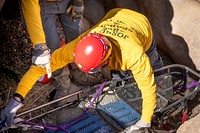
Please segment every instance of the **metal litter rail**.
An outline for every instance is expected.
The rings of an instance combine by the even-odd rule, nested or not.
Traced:
[[[35,119],[43,116],[58,110],[68,106],[72,104],[69,103],[64,105],[53,109],[45,112],[33,117],[33,115],[31,113],[37,110],[41,110],[41,113],[44,107],[49,106],[57,102],[61,101],[65,99],[67,99],[73,96],[76,96],[81,99],[81,94],[83,94],[91,91],[92,90],[97,90],[100,86],[102,84],[98,84],[96,85],[91,87],[87,87],[83,88],[82,89],[71,94],[67,95],[63,97],[41,105],[36,107],[23,112],[16,115],[16,117],[20,117],[25,115],[29,115],[30,118],[26,120],[28,121],[33,120]],[[112,85],[122,81],[122,79],[118,79],[114,81],[110,81],[106,82],[105,87],[108,86],[112,86]],[[126,80],[134,77],[131,76],[128,77],[123,79],[124,80]]]
[[[79,98],[80,96],[80,95],[90,91],[93,90],[97,90],[100,86],[100,84],[99,84],[92,87],[83,88],[82,90],[78,91],[63,97],[47,103],[31,109],[23,112],[17,115],[16,117],[20,117],[24,115],[29,115],[30,118],[26,121],[28,121],[41,117],[45,115],[53,112],[63,108],[70,105],[71,104],[67,104],[53,109],[40,114],[36,116],[32,116],[31,112],[38,110],[43,110],[41,109],[47,106],[52,105],[52,104],[60,101],[71,97],[77,95]],[[190,68],[183,65],[176,64],[172,64],[174,65],[165,66],[161,68],[154,71],[156,73],[164,71],[167,71],[168,75],[169,74],[174,71],[171,69],[179,69],[184,70],[186,74],[190,74],[195,75],[195,77],[199,79],[198,82],[200,82],[200,74],[191,69]],[[129,77],[123,79],[119,79],[112,81],[108,81],[105,86],[110,86],[112,90],[112,88],[113,86],[114,88],[117,82],[122,82],[129,79],[133,78],[133,76],[129,76]],[[117,86],[118,88],[123,87],[123,83],[122,86]]]

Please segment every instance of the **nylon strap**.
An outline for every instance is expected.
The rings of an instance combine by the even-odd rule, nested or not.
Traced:
[[[44,128],[45,129],[50,130],[54,130],[54,131],[58,130],[62,130],[66,132],[66,133],[70,133],[71,132],[67,131],[67,127],[68,128],[76,123],[81,120],[83,116],[84,116],[94,103],[95,101],[102,92],[103,89],[106,83],[107,82],[103,82],[100,86],[98,90],[92,100],[88,106],[78,118],[68,124],[66,124],[62,126],[55,126],[57,125],[51,126],[47,126],[42,124],[34,123],[36,122],[25,121],[25,120],[21,122],[24,124],[26,124],[36,126],[40,126]]]

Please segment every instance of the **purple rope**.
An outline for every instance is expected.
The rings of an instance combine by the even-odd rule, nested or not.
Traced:
[[[188,77],[188,75],[183,75],[184,83],[183,85],[174,86],[173,89],[174,91],[181,87],[181,89],[178,89],[182,92],[185,92],[186,90],[196,86],[199,84],[200,84],[199,81],[192,81],[192,83],[190,83],[190,84],[186,86],[186,82],[188,81],[186,81]]]
[[[79,117],[70,123],[62,126],[62,127],[67,128],[71,126],[81,120],[81,119],[87,112],[91,107],[92,106],[94,102],[98,97],[101,93],[104,86],[105,86],[106,82],[103,82],[100,86],[100,87],[92,100],[89,105]]]
[[[93,99],[90,103],[89,105],[79,117],[73,121],[68,124],[61,126],[47,126],[33,122],[27,121],[22,121],[22,123],[35,126],[41,126],[45,129],[50,130],[55,130],[53,131],[59,130],[63,130],[67,133],[71,133],[65,129],[68,128],[82,119],[82,118],[87,112],[91,107],[92,106],[94,102],[98,97],[101,93],[103,89],[104,85],[105,87],[106,82],[103,82],[100,86]]]
[[[194,81],[186,87],[187,89],[191,88],[200,84],[198,81]]]

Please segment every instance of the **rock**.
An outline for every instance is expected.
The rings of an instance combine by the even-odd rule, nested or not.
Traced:
[[[198,53],[200,45],[200,41],[199,34],[200,24],[198,23],[200,18],[200,6],[199,2],[195,1],[187,0],[178,0],[180,1],[174,0],[157,1],[153,0],[144,0],[142,1],[138,1],[138,4],[140,8],[141,13],[142,13],[147,16],[147,17],[150,21],[152,25],[155,37],[159,48],[160,48],[168,54],[175,62],[176,63],[182,64],[194,69],[200,70],[200,64],[199,57],[200,59],[200,54]]]
[[[183,124],[181,125],[177,131],[177,133],[189,133],[187,132],[192,133],[200,133],[200,128],[199,124],[200,118],[200,114],[198,114],[198,115],[187,121]]]
[[[102,2],[94,0],[86,0],[84,3],[84,9],[85,7],[83,18],[81,22],[81,23],[83,30],[83,31],[87,31],[88,30],[94,25],[100,21],[104,16],[105,14],[105,10]]]
[[[84,4],[85,8],[84,6],[84,19],[85,17],[88,21],[90,25],[91,26],[92,26],[97,23],[103,18],[105,14],[105,10],[102,2],[101,2],[97,0],[86,0]]]
[[[199,71],[200,69],[200,59],[199,61],[200,55],[199,53],[200,49],[200,38],[199,34],[200,24],[199,22],[200,18],[200,4],[198,0],[178,0],[180,1],[174,0],[170,0],[171,3],[173,8],[174,12],[173,18],[171,22],[172,28],[172,34],[174,34],[178,36],[181,36],[185,41],[187,50],[186,48],[186,50],[182,48],[182,49],[179,50],[178,54],[181,54],[178,56],[177,54],[176,60],[180,60],[179,59],[184,57],[185,55],[190,57],[192,61],[192,64],[185,64],[188,66],[192,66],[190,67],[194,68],[192,65],[194,64]],[[173,48],[176,49],[178,45],[182,44],[180,42],[180,44],[176,44],[176,47]],[[183,65],[185,59],[182,59],[183,62],[181,62]],[[189,61],[186,63],[190,63]],[[184,45],[184,44],[181,45],[185,46]]]
[[[138,2],[135,0],[115,0],[116,7],[125,8],[130,9],[136,11],[138,11],[139,13],[139,9]]]

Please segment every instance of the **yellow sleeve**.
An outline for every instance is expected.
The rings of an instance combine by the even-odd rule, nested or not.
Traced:
[[[58,49],[52,53],[51,62],[51,66],[52,72],[67,65],[69,63],[74,62],[74,58],[73,57],[74,51],[76,46],[79,41],[85,34],[82,34],[76,39],[67,44],[61,48]],[[38,67],[34,65],[32,65],[28,71],[25,74],[18,85],[16,92],[16,93],[20,94],[24,99],[25,97],[30,90],[31,90],[33,86],[37,81],[39,77],[45,74],[46,74],[46,70],[44,68]]]
[[[33,45],[41,43],[46,43],[45,35],[43,29],[41,17],[40,10],[39,0],[22,0],[22,10],[25,21],[30,38],[33,44]]]
[[[130,64],[127,64],[130,66],[130,70],[131,70],[134,76],[135,81],[137,82],[138,86],[141,91],[143,101],[142,104],[142,113],[141,120],[143,120],[145,122],[149,123],[151,122],[155,107],[156,107],[156,87],[153,70],[152,69],[149,59],[145,53],[143,53],[139,59],[134,63],[136,64],[131,64],[131,62],[135,62],[134,61],[130,61],[129,60]],[[131,59],[135,60],[132,58],[131,58]]]
[[[27,94],[31,89],[38,79],[39,77],[45,74],[45,69],[38,67],[34,65],[32,65],[22,78],[20,81],[20,82],[17,87],[16,93],[20,94],[24,99]]]

